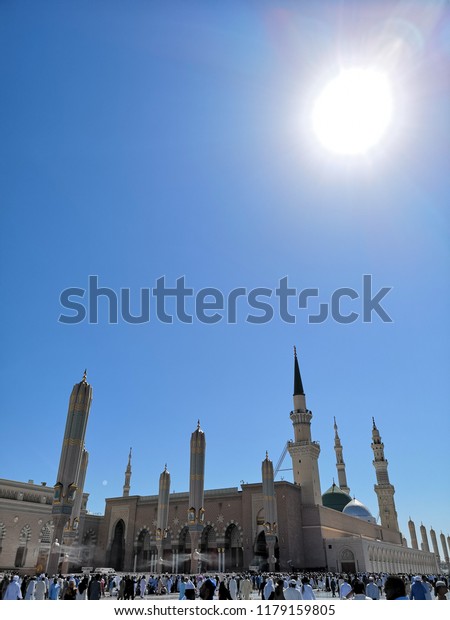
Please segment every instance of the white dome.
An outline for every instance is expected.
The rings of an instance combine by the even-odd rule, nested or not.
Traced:
[[[371,523],[376,523],[376,519],[372,515],[368,508],[363,504],[355,498],[347,504],[344,508],[342,512],[345,514],[364,520]]]

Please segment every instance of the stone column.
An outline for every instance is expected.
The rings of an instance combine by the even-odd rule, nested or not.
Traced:
[[[205,464],[206,442],[204,433],[200,427],[200,421],[198,422],[197,428],[191,436],[190,449],[190,483],[188,516],[189,530],[191,542],[191,572],[195,574],[198,570],[200,558],[200,543],[205,515],[204,504],[204,476]]]
[[[421,523],[420,529],[422,541],[423,550],[429,553],[430,551],[427,535],[427,533],[424,525],[422,524]]]
[[[419,549],[416,532],[415,525],[413,521],[412,521],[410,516],[410,518],[408,522],[408,526],[410,534],[411,541],[411,545],[413,549]]]
[[[73,526],[75,517],[74,510],[77,500],[77,496],[82,492],[78,485],[83,481],[86,472],[81,471],[82,465],[87,467],[87,452],[83,458],[85,436],[92,398],[92,388],[87,382],[86,370],[81,382],[74,385],[70,397],[63,442],[54,494],[52,509],[52,518],[54,526],[52,544],[47,566],[47,572],[52,575],[57,573],[61,550],[70,546],[74,542],[76,531]],[[63,567],[68,566],[70,558],[63,558]],[[61,546],[56,546],[56,540]],[[75,532],[71,537],[70,532]]]
[[[448,548],[447,546],[445,537],[443,533],[441,532],[440,536],[441,544],[443,551],[444,555],[444,559],[447,564],[449,564],[449,555]]]

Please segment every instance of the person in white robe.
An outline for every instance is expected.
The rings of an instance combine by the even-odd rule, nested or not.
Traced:
[[[25,600],[35,600],[36,577],[33,577],[28,584],[25,596]]]
[[[44,581],[41,576],[37,581],[35,587],[35,600],[45,600],[45,597],[47,590],[45,581]]]
[[[251,593],[252,589],[252,584],[247,574],[241,581],[240,584],[239,588],[240,598],[243,600],[250,600]]]
[[[12,581],[8,585],[4,595],[3,600],[20,600],[23,598],[20,586],[19,579],[19,575],[14,575]]]
[[[288,584],[288,587],[284,589],[284,596],[286,600],[302,600],[303,598],[301,591],[295,579],[291,579]]]
[[[229,591],[232,599],[237,601],[238,589],[237,582],[234,576],[233,574],[229,581],[228,586]]]

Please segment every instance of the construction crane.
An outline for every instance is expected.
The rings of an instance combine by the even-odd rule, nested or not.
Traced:
[[[281,469],[281,467],[287,454],[288,448],[290,441],[287,441],[280,456],[275,468],[274,473],[274,479],[275,479],[280,471],[291,471],[293,467],[289,468]]]

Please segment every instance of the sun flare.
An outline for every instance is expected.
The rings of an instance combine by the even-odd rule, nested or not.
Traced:
[[[337,154],[350,155],[364,154],[380,141],[389,125],[393,114],[393,103],[390,85],[385,74],[373,69],[353,68],[341,71],[339,75],[327,84],[314,105],[312,119],[314,131],[321,143],[329,150]]]

